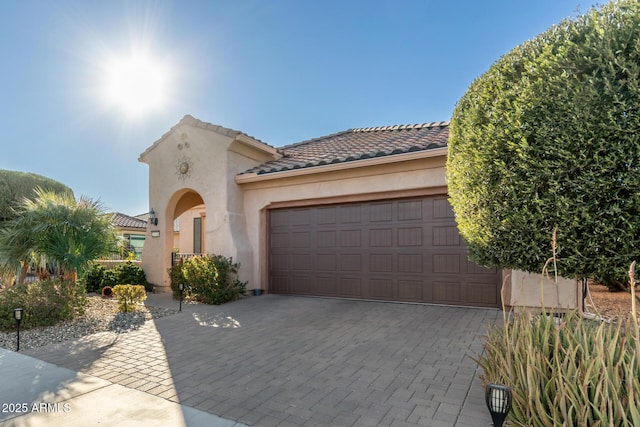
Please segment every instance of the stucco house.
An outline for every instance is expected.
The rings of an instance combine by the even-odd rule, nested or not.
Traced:
[[[206,252],[230,256],[241,263],[240,279],[248,282],[249,287],[276,293],[487,307],[501,307],[501,287],[505,282],[504,297],[506,305],[540,305],[538,278],[516,272],[485,268],[468,261],[465,243],[458,233],[453,212],[448,201],[445,171],[449,123],[443,122],[353,129],[279,148],[275,148],[242,132],[203,122],[188,115],[142,153],[139,160],[149,165],[149,202],[158,219],[157,226],[148,226],[143,255],[143,267],[149,280],[162,290],[168,290],[169,282],[167,271],[171,265],[174,246],[174,220],[195,207],[196,215],[180,224],[192,223]],[[571,284],[560,289],[554,285],[545,287],[545,304],[567,308],[577,307],[580,300],[578,287]]]

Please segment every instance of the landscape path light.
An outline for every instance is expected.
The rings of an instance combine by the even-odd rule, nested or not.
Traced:
[[[510,388],[504,385],[488,384],[485,393],[485,400],[493,421],[493,425],[496,427],[502,427],[505,420],[511,408],[512,402],[512,392]]]
[[[184,284],[182,283],[181,282],[178,286],[180,293],[180,300],[179,311],[181,311],[182,302],[184,289]]]
[[[22,308],[15,308],[13,314],[13,316],[16,322],[17,336],[16,351],[19,351],[20,345],[20,325],[23,317],[24,309]]]

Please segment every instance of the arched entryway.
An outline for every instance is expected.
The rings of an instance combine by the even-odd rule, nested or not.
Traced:
[[[189,190],[185,192],[180,192],[174,196],[179,197],[175,203],[175,207],[173,211],[173,234],[172,263],[196,255],[207,254],[206,231],[206,206],[200,194],[193,190]]]
[[[180,122],[142,153],[139,160],[149,165],[149,208],[156,213],[157,222],[148,225],[143,252],[143,267],[149,281],[159,288],[160,292],[168,291],[170,283],[168,273],[174,253],[211,253],[231,257],[246,266],[241,280],[251,281],[251,267],[253,263],[253,248],[249,239],[244,208],[244,194],[242,189],[235,181],[236,176],[253,167],[279,156],[275,149],[238,131],[203,122],[186,115]]]

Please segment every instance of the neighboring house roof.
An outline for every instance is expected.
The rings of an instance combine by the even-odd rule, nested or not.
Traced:
[[[135,229],[145,230],[147,226],[147,221],[137,218],[133,217],[117,212],[113,213],[113,222],[115,226],[120,228]]]
[[[255,174],[259,175],[296,169],[307,168],[332,164],[414,152],[446,147],[449,133],[449,122],[435,122],[422,124],[361,128],[353,129],[283,147],[277,150],[283,157],[262,164],[246,171],[242,174]]]

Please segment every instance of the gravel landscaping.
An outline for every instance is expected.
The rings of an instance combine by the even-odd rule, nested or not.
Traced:
[[[20,350],[40,347],[82,337],[88,335],[100,332],[111,331],[119,333],[125,333],[139,328],[145,321],[170,315],[175,314],[178,310],[148,306],[144,306],[138,311],[131,313],[119,313],[116,299],[104,299],[99,296],[90,296],[85,314],[73,320],[65,321],[53,326],[21,330],[20,335]],[[16,331],[6,332],[0,331],[0,348],[15,350],[16,342]]]

